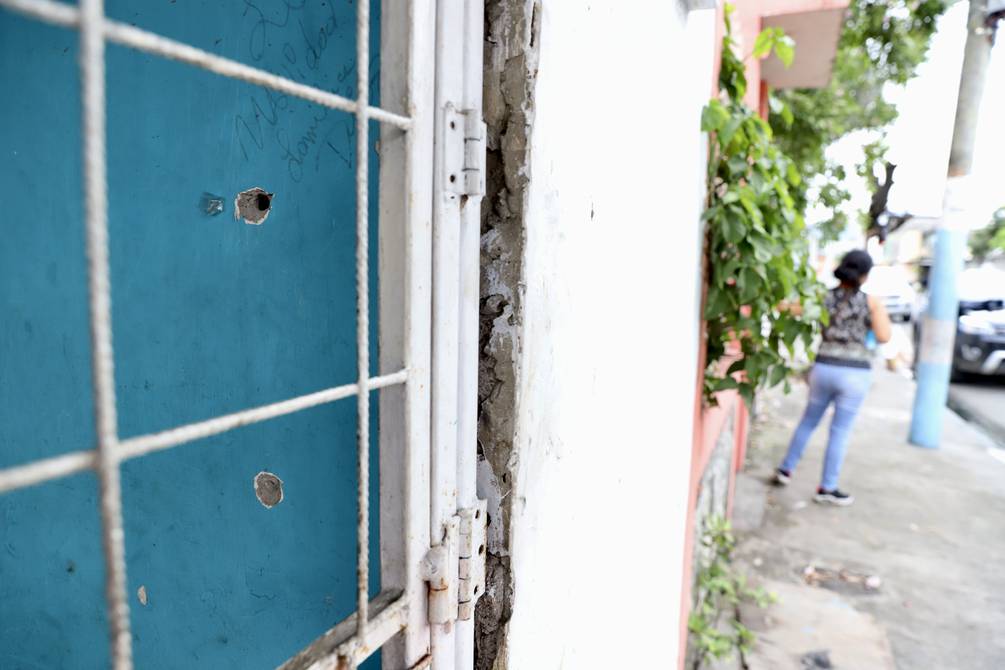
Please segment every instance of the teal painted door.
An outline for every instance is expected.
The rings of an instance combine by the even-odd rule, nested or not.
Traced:
[[[127,438],[355,381],[355,251],[354,118],[170,61],[111,45],[107,48],[108,174],[112,307],[120,436]],[[352,398],[124,463],[122,477],[128,575],[136,668],[272,668],[354,610],[356,407]],[[94,446],[81,190],[80,101],[76,33],[0,11],[0,176],[4,203],[0,232],[0,468]],[[0,496],[0,668],[100,668],[109,664],[96,477],[87,473]],[[107,0],[106,12],[116,19],[342,95],[355,96],[355,8],[350,0]],[[274,194],[270,216],[261,226],[234,219],[235,194],[255,186]],[[284,480],[284,501],[269,510],[254,496],[253,477],[264,469]],[[376,420],[372,423],[371,554],[377,556]],[[373,8],[371,95],[377,95],[379,13]],[[371,305],[371,360],[376,361],[376,304]],[[379,566],[372,560],[371,591],[379,588]],[[377,154],[371,153],[371,185],[376,184]],[[372,206],[372,237],[376,237],[376,206]]]

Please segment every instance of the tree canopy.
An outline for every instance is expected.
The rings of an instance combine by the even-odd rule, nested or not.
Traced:
[[[1005,253],[1005,207],[1001,207],[994,214],[991,222],[985,227],[971,233],[969,239],[970,251],[975,260],[982,262],[996,252]]]
[[[849,133],[858,130],[883,129],[898,116],[895,106],[883,99],[882,90],[885,83],[903,84],[912,78],[918,65],[925,59],[938,18],[951,3],[946,0],[851,0],[836,54],[830,84],[824,88],[783,90],[774,92],[769,120],[779,147],[795,164],[803,179],[802,186],[792,192],[801,212],[809,205],[811,187],[815,203],[827,209],[829,217],[815,227],[823,242],[837,238],[849,221],[841,206],[851,198],[845,181],[848,176],[843,167],[826,159],[826,147]],[[886,146],[879,140],[863,147],[862,161],[856,169],[860,176],[872,179],[875,165],[885,160]]]

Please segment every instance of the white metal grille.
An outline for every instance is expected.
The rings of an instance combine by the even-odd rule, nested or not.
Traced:
[[[369,0],[357,0],[357,98],[353,101],[104,17],[103,0],[81,0],[79,8],[48,0],[0,0],[1,6],[55,25],[79,29],[83,117],[82,132],[88,291],[96,434],[96,449],[77,451],[0,470],[0,494],[87,470],[97,471],[99,485],[112,663],[116,670],[132,669],[132,659],[120,483],[120,464],[126,460],[355,395],[358,408],[357,612],[288,662],[285,667],[354,667],[405,627],[408,620],[407,603],[400,591],[387,591],[369,602],[369,460],[370,390],[411,383],[409,367],[388,374],[370,378],[368,257],[368,122],[372,119],[408,132],[414,119],[369,105]],[[111,317],[108,239],[105,122],[105,43],[109,41],[183,63],[356,115],[356,198],[357,381],[347,384],[151,434],[120,440],[117,429]],[[406,141],[406,165],[414,144]]]

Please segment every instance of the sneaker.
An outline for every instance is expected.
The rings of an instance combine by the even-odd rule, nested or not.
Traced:
[[[773,483],[778,486],[785,486],[789,484],[791,480],[791,472],[778,468],[774,474]]]
[[[827,503],[839,506],[850,506],[854,501],[854,497],[847,493],[835,488],[829,491],[819,488],[813,500],[818,503]]]

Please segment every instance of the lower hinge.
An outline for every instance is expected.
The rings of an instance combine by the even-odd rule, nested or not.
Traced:
[[[486,535],[487,505],[486,500],[477,500],[475,507],[459,511],[460,523],[460,546],[458,554],[459,570],[459,582],[458,597],[459,607],[458,618],[463,621],[473,618],[475,605],[485,588]]]
[[[467,196],[481,196],[485,194],[486,126],[476,110],[459,110],[448,104],[442,116],[443,128],[443,183],[446,190],[453,194]]]
[[[441,543],[431,548],[423,561],[423,575],[429,586],[428,618],[431,624],[443,624],[457,620],[468,620],[473,617],[475,605],[485,588],[486,526],[486,501],[478,500],[474,507],[461,510],[445,524],[443,537]]]

